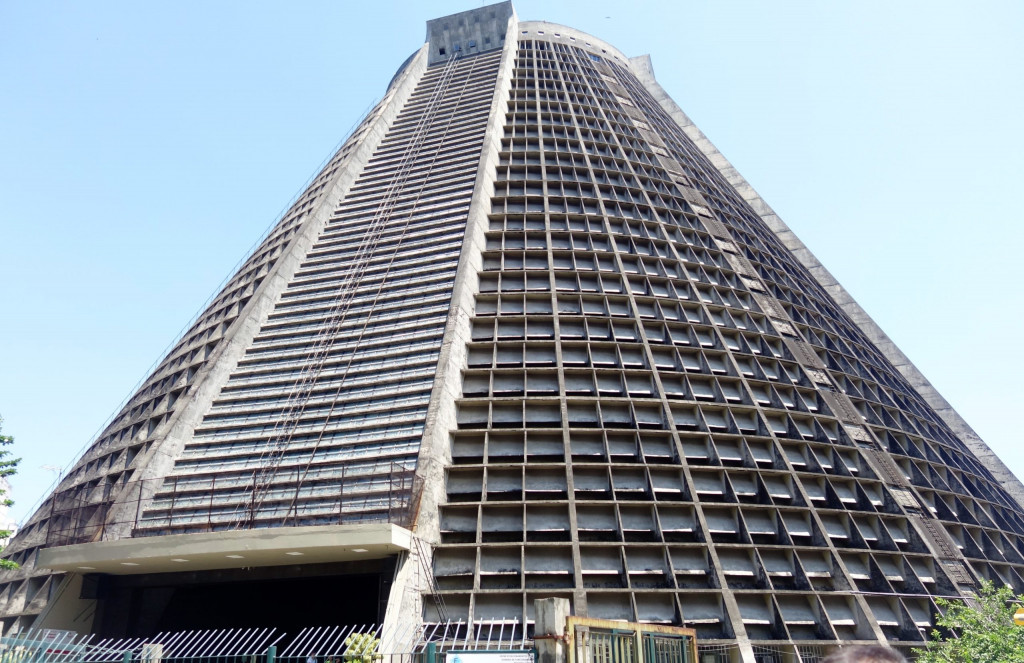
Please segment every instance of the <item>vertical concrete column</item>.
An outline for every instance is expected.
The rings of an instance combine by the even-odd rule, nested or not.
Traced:
[[[570,604],[568,599],[558,598],[549,598],[534,600],[535,624],[535,644],[537,651],[537,663],[566,663],[567,657],[566,653],[565,630],[566,621],[570,614]]]
[[[141,663],[161,663],[163,656],[163,644],[157,643],[147,643],[142,646],[140,657]]]

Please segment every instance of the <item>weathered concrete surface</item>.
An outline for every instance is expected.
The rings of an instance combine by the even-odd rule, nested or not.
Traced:
[[[561,638],[565,633],[566,620],[571,614],[569,599],[559,598],[548,598],[534,600],[535,622],[535,636],[552,636],[550,637],[538,637],[535,642],[538,663],[565,663],[567,656],[566,642]]]
[[[197,380],[198,387],[190,394],[188,403],[176,413],[166,434],[150,451],[148,458],[143,458],[139,465],[141,469],[132,480],[160,478],[170,473],[176,460],[211,406],[271,312],[341,199],[346,195],[367,162],[377,148],[408,98],[425,66],[421,58],[416,58],[405,69],[378,106],[375,113],[365,121],[367,125],[356,148],[330,184],[330,191],[311,212],[300,231],[232,326]],[[130,514],[140,512],[136,493],[124,495],[111,507],[107,522],[122,523],[122,528],[130,528],[133,522]],[[128,536],[128,531],[119,532],[115,529],[110,530],[110,538]],[[155,481],[147,489],[154,493],[159,483]],[[152,494],[142,496],[144,501]]]
[[[412,62],[393,81],[380,103],[364,120],[347,143],[355,142],[355,148],[339,162],[340,151],[328,162],[327,169],[337,167],[337,171],[302,222],[294,238],[289,241],[280,257],[225,332],[221,341],[196,374],[185,400],[155,432],[150,450],[137,458],[131,482],[117,494],[106,516],[105,539],[129,536],[135,515],[141,512],[139,504],[140,479],[157,479],[169,473],[179,455],[244,354],[341,198],[345,196],[411,93],[415,81],[426,66],[421,57],[420,63]],[[20,600],[7,603],[6,614],[26,613],[30,616],[45,606],[51,580],[30,604],[25,604],[25,585],[19,590]],[[9,572],[13,580],[52,573],[35,565],[36,556],[32,553],[17,571]],[[35,528],[31,540],[22,540],[16,548],[45,545],[46,528]],[[141,496],[144,503],[159,486],[159,480],[145,484],[146,492]]]
[[[361,559],[377,559],[408,550],[411,544],[411,532],[390,523],[361,523],[356,524],[225,531],[120,539],[44,549],[40,552],[38,566],[61,571],[106,573],[118,575],[237,568],[241,566],[250,567],[324,563]]]
[[[417,462],[417,482],[422,488],[413,531],[424,544],[414,548],[398,568],[388,604],[386,625],[423,613],[423,592],[428,591],[432,580],[432,548],[439,540],[439,505],[445,501],[445,470],[451,462],[450,431],[457,427],[455,402],[462,394],[462,372],[467,362],[467,343],[471,338],[471,323],[479,281],[478,273],[482,268],[482,258],[491,200],[503,133],[504,109],[508,104],[511,77],[514,65],[514,49],[506,49],[501,59],[466,224],[466,229],[437,367]],[[518,24],[514,13],[507,18],[506,40],[513,44]]]
[[[457,52],[463,55],[471,55],[504,47],[509,19],[515,19],[515,11],[510,0],[427,21],[428,65],[447,60]]]
[[[76,573],[68,573],[65,577],[35,624],[35,628],[65,630],[83,634],[91,632],[97,606],[97,599],[82,598],[83,575]]]
[[[939,415],[1003,488],[1019,503],[1024,505],[1024,484],[1015,476],[950,404],[831,274],[774,211],[669,96],[655,79],[650,57],[645,55],[630,59],[630,66],[655,99],[761,218],[765,223],[861,330]]]

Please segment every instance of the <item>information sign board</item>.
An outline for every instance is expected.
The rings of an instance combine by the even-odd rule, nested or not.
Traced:
[[[449,651],[445,653],[445,663],[535,663],[535,654],[533,650],[469,650],[467,651]]]

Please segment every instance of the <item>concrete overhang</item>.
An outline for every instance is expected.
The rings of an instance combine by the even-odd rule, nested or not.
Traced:
[[[48,548],[40,551],[36,566],[66,572],[126,575],[338,562],[365,559],[378,559],[410,549],[412,532],[387,522],[359,524],[258,529],[140,537]]]

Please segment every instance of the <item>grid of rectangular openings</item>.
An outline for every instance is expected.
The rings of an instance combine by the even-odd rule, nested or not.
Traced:
[[[920,641],[935,612],[934,597],[962,591],[970,581],[954,571],[965,560],[977,576],[1021,586],[1021,510],[780,243],[626,68],[571,45],[524,37],[519,42],[458,415],[434,569],[447,610],[455,619],[532,618],[532,599],[562,595],[589,616],[695,626],[704,641],[731,640],[740,628],[754,642],[831,642],[882,637],[903,644]],[[915,522],[940,521],[966,559],[937,559]],[[867,630],[865,612],[873,614],[882,633]]]

